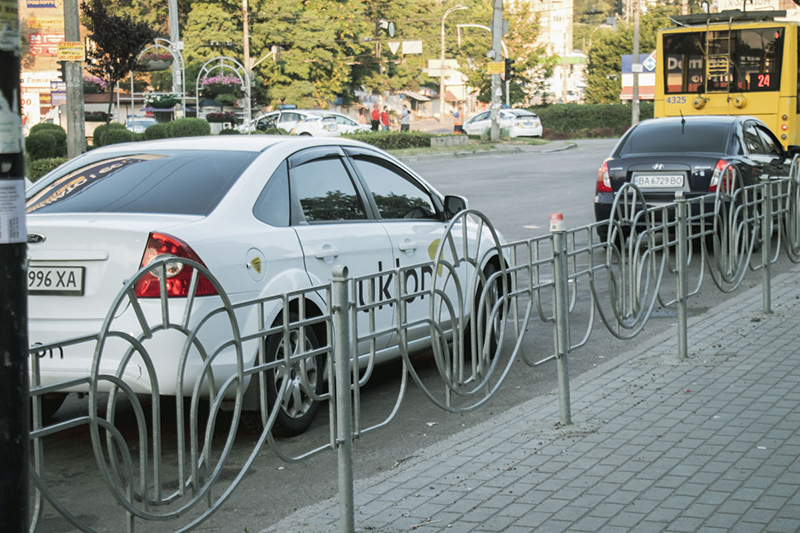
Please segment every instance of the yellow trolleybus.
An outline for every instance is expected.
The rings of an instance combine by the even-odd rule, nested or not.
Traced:
[[[798,58],[798,24],[784,19],[786,11],[771,11],[745,12],[735,10],[716,13],[671,17],[678,27],[661,30],[658,35],[655,98],[655,117],[689,115],[750,115],[760,118],[779,136],[784,146],[800,144],[798,128],[800,77]]]

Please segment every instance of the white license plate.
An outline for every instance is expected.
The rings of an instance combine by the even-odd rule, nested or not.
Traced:
[[[684,184],[685,175],[634,175],[633,180],[634,184],[641,188],[682,188]]]
[[[83,295],[84,289],[84,267],[66,267],[54,266],[46,267],[30,266],[28,270],[28,291],[33,294],[48,295],[59,295],[78,296]]]

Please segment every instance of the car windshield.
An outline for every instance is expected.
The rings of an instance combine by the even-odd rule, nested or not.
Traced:
[[[254,152],[224,151],[192,151],[168,152],[156,151],[133,154],[96,157],[77,168],[65,168],[65,173],[53,179],[26,201],[27,213],[150,213],[206,215],[212,211],[243,172],[259,154]]]
[[[707,152],[724,153],[726,146],[730,124],[722,122],[703,122],[689,121],[682,125],[680,121],[670,121],[666,123],[655,121],[650,123],[643,123],[632,131],[618,151],[620,155],[643,153],[688,152]]]
[[[519,117],[534,118],[538,117],[537,116],[537,115],[529,111],[521,109],[514,109],[509,112]]]

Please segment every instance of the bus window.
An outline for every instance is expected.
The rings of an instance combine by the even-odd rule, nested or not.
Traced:
[[[705,32],[669,34],[663,36],[665,84],[664,90],[666,94],[692,92],[702,92],[703,73],[704,67],[703,50],[705,38]]]
[[[667,34],[663,36],[664,55],[666,59],[665,72],[665,93],[729,92],[779,91],[780,85],[780,70],[782,58],[784,29],[779,27],[736,30],[709,31],[707,37],[705,31],[688,33]]]

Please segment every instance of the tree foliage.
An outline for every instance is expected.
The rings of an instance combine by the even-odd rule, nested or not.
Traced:
[[[82,11],[86,19],[85,24],[89,32],[93,45],[87,53],[86,69],[89,73],[105,80],[109,93],[115,85],[129,74],[136,64],[137,55],[145,45],[157,36],[146,22],[136,22],[128,15],[113,15],[108,12],[103,0],[92,0],[82,4]],[[107,125],[111,115],[113,99],[109,97]],[[106,139],[108,134],[106,128]]]
[[[621,55],[633,53],[633,23],[619,23],[616,30],[602,28],[594,33],[593,42],[588,54],[587,83],[585,96],[587,103],[618,103],[621,90]],[[640,54],[647,54],[655,49],[658,29],[670,26],[668,15],[677,13],[677,6],[658,6],[651,8],[640,17],[640,33],[639,46]]]

